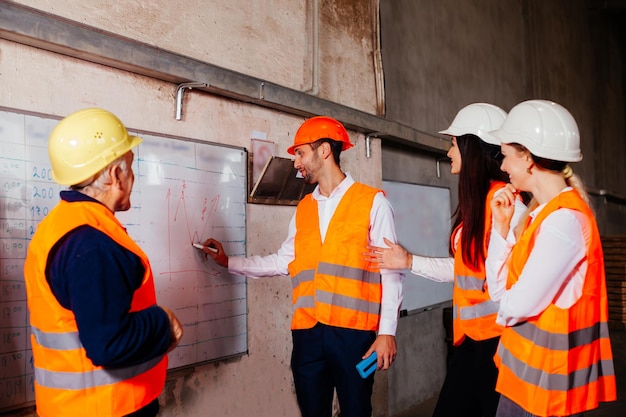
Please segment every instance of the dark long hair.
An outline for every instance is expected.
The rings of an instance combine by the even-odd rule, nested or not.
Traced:
[[[459,174],[458,197],[458,205],[455,211],[452,232],[462,223],[462,230],[459,248],[465,265],[478,269],[485,260],[484,242],[486,233],[485,224],[486,199],[492,181],[499,181],[508,182],[508,175],[500,170],[501,155],[499,151],[499,146],[487,144],[474,134],[467,134],[456,138],[461,157],[461,169]],[[451,238],[449,249],[450,255],[454,253],[453,243]]]

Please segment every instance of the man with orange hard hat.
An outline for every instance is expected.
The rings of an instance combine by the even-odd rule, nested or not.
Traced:
[[[31,327],[31,339],[34,364],[36,409],[39,417],[122,417],[155,417],[159,409],[158,396],[163,390],[167,367],[167,353],[177,345],[182,335],[181,324],[169,309],[157,306],[152,271],[147,257],[115,217],[115,212],[128,210],[134,179],[132,168],[133,148],[141,142],[140,137],[130,136],[119,118],[105,110],[92,108],[76,112],[60,121],[49,136],[49,152],[53,178],[58,184],[70,186],[69,190],[61,192],[61,200],[40,223],[29,245],[24,270]]]
[[[396,358],[395,334],[402,295],[403,273],[376,269],[362,257],[369,245],[385,246],[383,238],[396,239],[392,208],[382,191],[357,182],[340,168],[340,153],[352,147],[347,131],[341,123],[329,117],[319,116],[306,120],[300,127],[288,152],[295,156],[295,167],[309,184],[317,183],[315,190],[302,199],[290,224],[288,236],[277,253],[262,257],[228,257],[219,241],[207,239],[204,252],[231,272],[256,278],[290,274],[293,288],[293,315],[291,324],[293,347],[291,363],[298,403],[303,417],[331,417],[333,393],[336,389],[342,417],[370,417],[372,412],[371,401],[373,375],[361,378],[355,367],[361,360],[376,351],[378,369],[388,369]]]

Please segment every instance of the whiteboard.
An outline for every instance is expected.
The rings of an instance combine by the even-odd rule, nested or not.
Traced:
[[[245,277],[230,274],[212,262],[205,262],[200,251],[192,247],[191,243],[214,237],[223,242],[227,253],[245,256],[247,155],[245,150],[143,132],[133,132],[144,140],[134,151],[135,184],[131,196],[131,210],[115,214],[131,236],[148,255],[154,274],[158,304],[170,307],[184,326],[184,335],[178,347],[169,354],[170,369],[240,354],[247,352],[247,298]],[[48,136],[59,120],[0,110],[0,289],[0,411],[34,401],[32,354],[30,347],[30,332],[23,272],[27,246],[39,222],[57,204],[62,187],[52,181],[47,151]]]
[[[398,242],[412,254],[433,257],[447,257],[451,223],[450,196],[450,190],[445,188],[390,181],[383,181],[383,188],[394,210]],[[406,271],[406,277],[404,283],[404,296],[401,308],[403,315],[426,310],[437,304],[452,300],[452,283],[442,283],[429,280]]]

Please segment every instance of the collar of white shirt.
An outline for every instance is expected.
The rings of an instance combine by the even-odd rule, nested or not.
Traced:
[[[532,212],[529,213],[529,215],[533,222],[536,217],[543,209],[546,205],[548,203],[544,203],[535,208]],[[561,190],[559,194],[564,192],[572,190],[573,188],[568,186]]]
[[[332,191],[328,197],[322,196],[319,190],[319,185],[317,185],[312,194],[312,197],[316,200],[321,201],[326,200],[330,200],[336,198],[341,198],[346,192],[355,182],[349,173],[345,173],[346,176],[342,182]]]

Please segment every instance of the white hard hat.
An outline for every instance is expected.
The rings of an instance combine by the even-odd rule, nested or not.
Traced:
[[[517,143],[526,147],[533,155],[552,160],[566,162],[576,162],[582,160],[579,131],[575,120],[568,110],[554,102],[546,100],[530,100],[520,103],[512,108],[503,125],[498,129],[490,133],[494,137],[502,144]]]
[[[477,136],[487,143],[495,145],[500,145],[495,139],[487,134],[487,133],[500,127],[508,114],[497,106],[486,103],[473,103],[466,106],[459,111],[448,129],[440,131],[439,133],[457,137],[467,134],[473,134]]]

